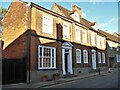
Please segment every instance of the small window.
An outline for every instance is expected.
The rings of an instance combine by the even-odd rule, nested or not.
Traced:
[[[83,50],[83,61],[84,63],[88,63],[88,51],[87,50]]]
[[[74,20],[78,22],[80,22],[80,17],[78,13],[76,11],[74,14]]]
[[[81,50],[80,49],[76,49],[76,63],[81,63]]]
[[[102,53],[102,63],[106,63],[105,60],[105,53]]]
[[[56,48],[52,47],[40,46],[38,46],[38,69],[49,69],[56,68],[56,53],[55,55],[56,51]]]
[[[98,63],[101,63],[101,54],[102,53],[98,52]]]

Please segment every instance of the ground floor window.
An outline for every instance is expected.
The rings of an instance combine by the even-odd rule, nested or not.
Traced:
[[[105,53],[102,53],[102,63],[106,63],[105,60]]]
[[[98,63],[101,63],[101,54],[102,53],[98,52]]]
[[[80,49],[76,49],[76,63],[81,63],[81,50]]]
[[[38,49],[38,69],[49,69],[56,68],[56,48],[52,47],[40,46],[39,44]]]
[[[83,50],[83,61],[84,63],[88,63],[88,51],[87,50]]]

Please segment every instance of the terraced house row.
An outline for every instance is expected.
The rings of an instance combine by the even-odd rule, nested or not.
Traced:
[[[54,75],[59,74],[60,78],[71,75],[83,75],[88,74],[95,71],[99,68],[101,68],[101,70],[107,69],[108,67],[107,47],[106,38],[107,36],[101,32],[100,31],[97,26],[97,23],[86,20],[82,15],[82,10],[79,6],[75,5],[71,6],[72,10],[71,11],[55,3],[52,7],[51,10],[46,9],[33,3],[30,3],[24,2],[20,0],[14,0],[11,4],[5,17],[4,18],[2,25],[2,41],[4,42],[3,47],[3,59],[14,60],[16,62],[20,60],[24,60],[22,68],[21,65],[17,65],[18,70],[16,70],[17,73],[22,72],[22,74],[16,75],[17,77],[16,79],[20,78],[24,81],[27,82],[31,81],[29,82],[41,81],[46,76],[48,80],[52,80],[54,77]]]

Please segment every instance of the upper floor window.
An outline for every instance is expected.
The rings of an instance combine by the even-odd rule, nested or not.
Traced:
[[[88,63],[88,51],[87,50],[83,50],[83,61],[84,63]]]
[[[104,44],[105,40],[104,37],[101,37],[101,47],[104,48]]]
[[[80,49],[76,49],[76,63],[81,63],[81,50]]]
[[[75,30],[76,41],[80,41],[80,29],[76,27]]]
[[[49,34],[53,34],[53,21],[52,17],[46,16],[43,15],[42,20],[42,32]]]
[[[78,22],[80,22],[80,18],[78,13],[76,11],[74,14],[74,20]]]
[[[87,43],[87,30],[82,30],[82,41],[83,43]]]
[[[56,68],[56,48],[52,47],[40,46],[38,46],[38,69],[49,69]]]
[[[70,28],[68,23],[63,23],[63,38],[70,38]]]
[[[95,45],[95,33],[93,32],[91,32],[91,45]]]
[[[100,37],[101,36],[97,35],[97,46],[100,47]]]

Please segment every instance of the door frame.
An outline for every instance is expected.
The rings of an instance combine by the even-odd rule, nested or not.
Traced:
[[[67,74],[66,73],[65,68],[65,52],[66,54],[65,49],[67,49],[69,54],[68,55],[68,61],[67,59],[68,67],[68,72],[71,74],[73,74],[72,59],[72,49],[73,45],[71,43],[67,42],[66,42],[62,44],[62,67],[63,75]]]

